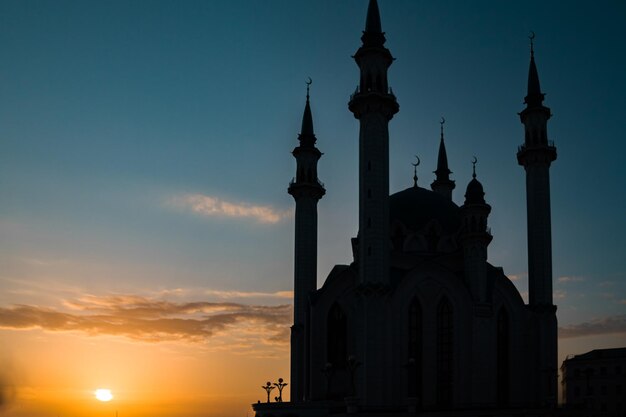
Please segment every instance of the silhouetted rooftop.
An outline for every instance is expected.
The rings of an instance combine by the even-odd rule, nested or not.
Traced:
[[[461,224],[461,219],[460,208],[453,202],[439,194],[418,186],[405,189],[390,196],[389,205],[391,222],[396,220],[401,222],[405,227],[418,232],[432,220],[436,220],[444,230],[450,233],[455,233],[459,228]]]

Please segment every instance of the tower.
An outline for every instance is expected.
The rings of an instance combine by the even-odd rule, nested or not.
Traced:
[[[362,44],[353,57],[360,69],[360,83],[349,102],[348,108],[360,122],[359,143],[359,235],[357,245],[358,278],[360,283],[358,291],[361,295],[358,308],[361,319],[355,335],[357,342],[356,359],[363,364],[358,373],[355,395],[361,398],[365,407],[378,407],[389,403],[392,395],[391,385],[386,383],[392,377],[386,359],[392,355],[386,315],[388,301],[386,295],[389,285],[390,264],[389,201],[389,140],[388,123],[400,107],[388,85],[387,72],[393,61],[392,55],[384,45],[386,40],[382,30],[377,0],[369,0],[365,29],[361,38]]]
[[[447,155],[444,140],[444,131],[443,126],[446,120],[442,117],[440,124],[441,126],[440,141],[437,164],[437,168],[434,172],[436,175],[436,179],[431,185],[432,190],[451,200],[452,200],[452,192],[455,187],[454,181],[450,180],[449,175],[452,173],[448,167]]]
[[[534,345],[530,349],[534,353],[532,369],[536,369],[531,390],[533,401],[538,405],[547,405],[556,404],[557,374],[557,331],[556,308],[553,304],[552,287],[551,222],[549,170],[552,161],[556,159],[556,148],[547,135],[547,122],[551,116],[551,110],[543,105],[544,95],[541,91],[534,55],[533,40],[535,34],[532,34],[527,94],[524,100],[526,107],[519,115],[525,129],[525,143],[519,147],[517,154],[518,163],[524,167],[526,175],[527,216],[528,271],[529,289],[529,307],[533,314],[531,322],[531,334]]]
[[[495,335],[493,331],[493,311],[492,306],[493,280],[488,279],[488,246],[493,238],[486,223],[492,207],[485,202],[483,186],[476,178],[475,165],[477,161],[474,157],[472,179],[467,186],[464,203],[461,207],[462,219],[461,232],[459,236],[463,252],[464,276],[466,284],[470,291],[473,301],[473,320],[471,344],[473,355],[471,374],[471,396],[474,406],[488,406],[495,403],[497,381],[493,372],[484,372],[488,369],[495,369],[495,356],[486,354],[486,346],[492,346],[495,342]]]
[[[474,159],[473,176],[467,187],[465,195],[465,201],[462,207],[462,225],[460,239],[463,250],[463,256],[465,267],[465,278],[475,302],[475,312],[489,305],[491,301],[489,297],[491,292],[487,285],[487,248],[492,239],[487,223],[487,219],[492,207],[485,202],[483,185],[476,179],[475,164],[478,160]]]
[[[349,103],[349,109],[360,122],[359,145],[359,237],[358,246],[359,274],[362,284],[387,284],[389,272],[389,145],[388,122],[399,109],[396,99],[388,85],[387,71],[393,60],[391,53],[383,46],[386,40],[381,28],[380,15],[376,0],[370,0],[367,13],[365,30],[361,38],[362,45],[353,57],[360,69],[360,82]]]
[[[317,288],[317,203],[325,193],[324,187],[317,177],[317,163],[322,154],[315,146],[316,138],[314,133],[312,116],[309,99],[310,79],[307,85],[307,91],[306,102],[302,122],[301,132],[298,136],[299,144],[292,153],[297,163],[296,176],[289,185],[288,193],[292,195],[296,203],[295,216],[294,294],[294,323],[291,329],[291,400],[297,403],[306,399],[309,371],[309,323],[309,294]]]

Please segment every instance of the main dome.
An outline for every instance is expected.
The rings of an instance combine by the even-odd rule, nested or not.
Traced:
[[[429,190],[415,186],[393,194],[389,197],[390,221],[392,225],[396,221],[401,223],[407,228],[417,232],[422,230],[429,223],[434,220],[440,225],[445,232],[452,234],[458,231],[461,225],[461,216],[460,209],[454,202],[439,194]]]

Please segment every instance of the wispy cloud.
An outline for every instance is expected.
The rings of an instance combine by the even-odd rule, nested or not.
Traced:
[[[508,277],[511,281],[518,281],[527,277],[527,273],[520,273],[518,274],[509,274]]]
[[[230,291],[208,290],[204,292],[208,295],[217,297],[223,299],[251,298],[270,298],[289,299],[293,299],[293,291],[279,291],[270,293],[266,292],[262,292]]]
[[[150,293],[153,298],[162,298],[183,300],[187,300],[191,297],[196,297],[200,294],[207,297],[207,301],[212,301],[217,300],[222,301],[226,300],[235,301],[256,299],[253,302],[259,303],[257,300],[264,300],[278,302],[284,302],[293,298],[293,291],[287,290],[271,292],[253,291],[227,290],[219,290],[203,288],[191,288],[183,288],[163,289]]]
[[[145,342],[177,341],[182,342],[205,342],[217,335],[228,335],[231,330],[237,337],[241,337],[241,329],[251,329],[249,335],[266,344],[286,344],[288,340],[288,331],[292,313],[292,305],[267,306],[242,304],[229,302],[183,302],[179,303],[133,295],[114,295],[102,297],[87,295],[75,300],[65,301],[66,311],[29,305],[16,305],[0,309],[0,328],[17,330],[38,328],[48,331],[66,331],[81,332],[90,335],[108,335],[121,336]]]
[[[575,276],[562,276],[557,279],[559,283],[582,282],[584,279],[583,277]]]
[[[565,326],[559,328],[559,338],[572,338],[597,335],[626,333],[626,314],[622,315],[617,315],[596,319],[583,323]]]
[[[217,197],[197,193],[173,197],[168,202],[175,206],[190,210],[195,213],[204,216],[252,219],[260,223],[269,224],[275,224],[286,218],[291,216],[292,210],[280,210],[268,205],[259,205],[243,202],[231,202],[223,200]]]

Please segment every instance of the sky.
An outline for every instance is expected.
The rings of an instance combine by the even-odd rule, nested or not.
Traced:
[[[334,265],[351,263],[350,239],[358,232],[357,123],[346,105],[358,82],[358,69],[351,57],[359,46],[367,5],[366,0],[102,1],[59,1],[5,0],[0,3],[0,395],[0,412],[7,416],[178,416],[241,416],[250,412],[249,404],[263,398],[263,383],[289,377],[288,338],[291,316],[293,265],[293,200],[285,191],[296,170],[290,151],[297,145],[308,77],[312,77],[311,102],[318,147],[323,153],[318,172],[328,191],[319,204],[319,285]],[[461,205],[473,156],[492,211],[489,220],[494,239],[489,248],[489,261],[502,267],[525,297],[527,289],[524,172],[515,159],[524,132],[517,113],[523,109],[529,58],[529,32],[535,31],[535,53],[542,89],[553,114],[548,126],[549,138],[557,144],[558,157],[551,169],[554,293],[560,327],[559,358],[597,348],[626,346],[626,179],[623,116],[626,111],[626,2],[534,1],[523,2],[379,0],[382,23],[394,61],[388,77],[401,108],[390,124],[390,190],[394,193],[412,185],[414,155],[420,155],[419,185],[432,183],[442,115],[450,168],[457,186],[452,199]],[[100,403],[92,396],[96,388],[112,389],[114,400]]]

